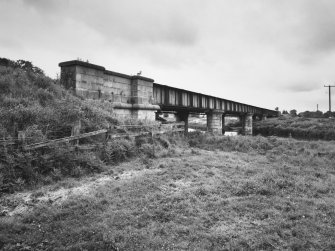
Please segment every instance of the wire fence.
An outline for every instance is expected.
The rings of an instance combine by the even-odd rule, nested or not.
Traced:
[[[82,133],[86,128],[82,128],[79,120],[73,125],[71,129],[67,128],[63,130],[56,130],[48,131],[42,135],[41,134],[42,140],[35,142],[40,138],[31,136],[26,136],[26,132],[22,131],[18,132],[17,138],[6,138],[0,139],[0,148],[4,148],[14,146],[14,149],[26,150],[32,150],[44,147],[48,147],[64,143],[75,142],[75,145],[80,148],[79,145],[81,139],[104,135],[101,140],[105,142],[109,140],[120,138],[144,136],[145,135],[153,137],[154,135],[172,132],[181,132],[185,131],[185,126],[184,122],[165,124],[153,124],[145,125],[141,124],[133,125],[110,125],[107,129],[103,129],[89,132]],[[71,131],[71,135],[62,138],[50,137],[46,137],[53,132],[61,132],[68,133]],[[91,147],[85,146],[87,148]]]

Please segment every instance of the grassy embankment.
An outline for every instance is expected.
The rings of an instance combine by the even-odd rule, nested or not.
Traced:
[[[11,195],[2,199],[2,205],[7,206],[8,214],[0,219],[0,242],[3,250],[117,250],[198,250],[335,250],[335,188],[334,184],[335,170],[335,142],[310,142],[271,137],[230,137],[195,134],[185,141],[165,139],[166,148],[157,152],[157,159],[140,158],[115,166],[109,166],[105,172],[89,178],[77,179],[69,178],[55,185],[48,186],[29,192]]]
[[[91,100],[85,100],[72,94],[61,87],[58,82],[44,75],[41,70],[35,71],[36,67],[25,64],[17,64],[12,61],[2,59],[1,63],[10,63],[10,67],[0,65],[0,193],[6,193],[41,184],[48,184],[70,176],[76,177],[105,170],[106,165],[118,162],[131,157],[149,153],[148,147],[145,141],[141,140],[134,142],[130,140],[116,140],[104,146],[86,152],[70,151],[71,146],[65,145],[51,147],[30,151],[23,151],[5,143],[16,142],[18,131],[25,132],[26,144],[70,136],[72,125],[80,119],[84,133],[108,127],[112,124],[133,123],[133,121],[125,121],[115,120],[111,103]],[[101,138],[95,140],[91,138],[92,142],[102,142]],[[136,121],[137,125],[142,121]]]
[[[276,118],[272,118],[264,121],[254,121],[254,135],[260,134],[264,136],[276,135],[277,136],[287,137],[291,134],[292,137],[302,139],[315,140],[319,139],[324,140],[335,140],[335,120],[327,118],[314,118],[292,117],[288,115]]]

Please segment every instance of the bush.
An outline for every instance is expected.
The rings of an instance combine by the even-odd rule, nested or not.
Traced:
[[[334,121],[330,119],[304,118],[294,117],[295,118],[282,116],[283,117],[269,119],[265,121],[256,121],[254,124],[254,135],[260,134],[264,136],[277,135],[275,136],[289,137],[290,135],[295,138],[313,140],[317,139],[330,140],[335,140],[335,132]]]
[[[0,192],[9,192],[22,189],[21,188],[43,182],[46,180],[57,180],[68,176],[77,177],[95,172],[100,172],[104,170],[104,165],[94,152],[77,152],[72,150],[66,146],[58,147],[46,149],[39,151],[24,152],[14,151],[2,155],[0,165],[1,180],[0,187]]]
[[[128,160],[136,154],[134,143],[129,140],[125,139],[117,139],[107,144],[103,147],[99,149],[100,155],[100,159],[101,157],[102,161],[108,164],[115,164],[124,161]]]

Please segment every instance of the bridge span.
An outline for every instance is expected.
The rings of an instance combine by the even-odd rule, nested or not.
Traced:
[[[61,84],[67,88],[73,90],[76,94],[88,99],[97,99],[112,103],[114,108],[114,112],[117,116],[129,118],[155,120],[158,114],[164,112],[171,112],[175,113],[177,121],[185,121],[185,130],[188,130],[188,118],[190,113],[205,113],[207,116],[207,127],[209,131],[221,134],[224,123],[224,116],[231,115],[239,116],[242,122],[242,130],[244,134],[252,134],[252,120],[256,117],[264,119],[267,117],[274,117],[278,115],[277,111],[271,110],[229,100],[173,87],[156,83],[155,84],[153,79],[137,75],[133,76],[107,70],[102,66],[76,60],[59,63],[61,70]]]

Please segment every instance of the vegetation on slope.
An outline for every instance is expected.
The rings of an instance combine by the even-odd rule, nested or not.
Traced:
[[[273,118],[261,121],[255,121],[253,125],[254,135],[260,134],[264,136],[268,136],[273,135],[287,137],[291,136],[295,138],[315,140],[315,139],[328,140],[335,140],[335,123],[334,119],[326,118],[309,118],[286,116],[281,116],[277,118]]]
[[[25,151],[10,144],[12,142],[17,143],[18,131],[24,131],[27,144],[70,136],[72,127],[76,121],[81,120],[82,132],[88,132],[108,127],[109,125],[120,123],[113,115],[113,109],[110,103],[91,100],[84,100],[63,89],[58,82],[44,75],[42,70],[27,61],[20,60],[15,62],[7,59],[0,58],[0,192],[12,192],[38,183],[47,184],[67,176],[79,176],[85,174],[104,170],[104,166],[114,160],[115,163],[127,156],[134,156],[135,149],[135,143],[130,140],[117,140],[108,145],[84,152],[71,151],[71,146],[65,145],[44,148],[39,150]],[[104,142],[99,138],[97,142]]]
[[[74,96],[66,91],[55,81],[42,74],[33,73],[33,71],[16,68],[0,66],[0,138],[15,138],[17,130],[25,131],[30,141],[36,141],[42,138],[53,138],[62,136],[70,131],[74,122],[80,119],[87,130],[98,129],[104,126],[108,123],[115,123],[115,119],[112,116],[112,109],[107,103],[102,104],[99,102],[84,100]]]
[[[142,158],[109,168],[104,174],[81,181],[68,180],[57,186],[45,187],[29,194],[6,197],[3,202],[11,212],[0,219],[0,240],[3,250],[133,250],[335,250],[335,188],[334,184],[335,170],[335,142],[310,142],[271,137],[230,137],[195,134],[190,136],[189,144],[195,147],[190,148],[178,142],[174,145],[166,138],[165,154],[156,159]]]

